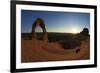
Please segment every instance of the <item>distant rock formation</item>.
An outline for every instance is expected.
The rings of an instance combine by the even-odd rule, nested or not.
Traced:
[[[89,32],[88,28],[84,28],[82,32],[79,33],[85,36],[89,36]]]
[[[85,28],[80,32],[79,37],[81,41],[86,40],[89,36],[89,32],[88,28]]]
[[[45,27],[45,23],[44,23],[43,19],[39,18],[38,17],[34,23],[33,22],[32,31],[32,39],[36,39],[36,36],[35,29],[38,25],[39,26],[42,28],[43,32],[43,39],[44,41],[48,41],[48,37],[47,32]]]

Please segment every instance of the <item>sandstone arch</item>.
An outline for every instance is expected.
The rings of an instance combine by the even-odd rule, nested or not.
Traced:
[[[38,18],[37,18],[33,24],[32,27],[32,39],[36,39],[36,36],[35,29],[38,25],[39,26],[42,28],[43,32],[43,40],[46,41],[48,40],[47,32],[46,29],[45,24],[43,20],[44,19]]]

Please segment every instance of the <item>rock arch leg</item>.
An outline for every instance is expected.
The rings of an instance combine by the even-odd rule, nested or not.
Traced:
[[[46,30],[47,29],[43,29],[43,39],[44,41],[48,41],[48,36]]]
[[[33,29],[32,32],[32,39],[35,39],[36,37],[35,29]]]

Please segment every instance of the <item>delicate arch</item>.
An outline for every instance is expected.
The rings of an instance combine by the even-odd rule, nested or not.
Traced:
[[[47,41],[48,40],[47,33],[45,26],[45,24],[43,20],[44,19],[38,18],[37,18],[33,24],[32,27],[32,39],[36,39],[36,36],[35,29],[38,25],[39,26],[42,28],[43,32],[43,40]]]

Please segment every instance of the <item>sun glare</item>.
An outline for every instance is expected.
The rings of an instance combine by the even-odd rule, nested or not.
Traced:
[[[78,29],[73,28],[72,31],[72,33],[76,33],[74,34],[78,33]]]

